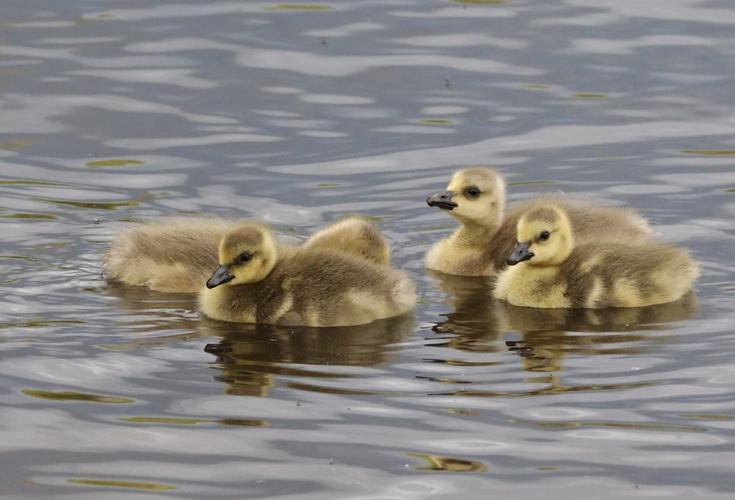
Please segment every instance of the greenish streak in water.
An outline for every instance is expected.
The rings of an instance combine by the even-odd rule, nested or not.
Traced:
[[[51,220],[58,219],[57,215],[46,214],[22,213],[14,213],[0,216],[0,218],[17,219],[34,219]]]
[[[0,260],[21,260],[29,262],[33,262],[35,263],[40,262],[40,259],[37,257],[22,255],[0,255]]]
[[[237,426],[260,427],[270,427],[270,424],[267,420],[255,419],[227,418],[216,421],[222,425]]]
[[[735,156],[735,150],[716,150],[694,149],[688,150],[682,150],[681,152],[685,154],[701,155],[710,156]]]
[[[70,391],[50,391],[35,389],[25,389],[21,392],[28,396],[41,399],[57,401],[73,401],[108,404],[128,404],[136,402],[132,399],[123,397],[98,394],[83,393]]]
[[[191,426],[204,423],[211,423],[223,425],[234,426],[263,427],[270,427],[269,421],[258,419],[242,419],[238,418],[222,419],[189,418],[179,417],[137,416],[139,417],[129,417],[121,418],[122,421],[139,424],[159,424],[170,425]]]
[[[139,160],[129,159],[110,159],[108,160],[89,161],[85,164],[89,167],[95,168],[106,167],[120,167],[134,165],[141,165],[145,163]]]
[[[685,425],[665,424],[661,424],[653,422],[616,422],[594,421],[536,421],[513,419],[510,422],[515,423],[532,425],[544,428],[559,429],[598,428],[623,429],[649,431],[684,432],[707,432],[706,428]]]
[[[608,94],[600,93],[586,93],[574,93],[573,96],[578,99],[601,100],[610,98]]]
[[[213,420],[205,419],[172,417],[171,417],[127,417],[119,419],[126,422],[135,423],[167,424],[172,425],[180,425],[189,426],[201,423],[211,423]]]
[[[134,200],[126,201],[101,202],[93,201],[88,202],[67,200],[63,200],[47,198],[34,198],[35,200],[66,206],[77,208],[91,209],[114,210],[121,208],[127,208],[139,206],[139,202]]]
[[[456,122],[451,119],[441,118],[425,118],[421,119],[419,123],[423,125],[432,126],[448,125],[452,125]]]
[[[679,416],[683,418],[695,420],[701,420],[724,421],[735,421],[735,415],[709,414],[696,414],[680,414]]]
[[[0,185],[30,185],[53,186],[58,186],[69,185],[68,183],[64,183],[60,182],[43,180],[37,179],[0,179]]]
[[[473,460],[429,454],[417,452],[412,452],[407,455],[426,461],[426,465],[416,467],[417,470],[428,471],[463,472],[485,472],[489,469],[481,462]]]
[[[94,479],[77,478],[68,480],[69,483],[90,486],[108,487],[141,490],[155,490],[160,491],[177,489],[176,486],[158,483],[147,482],[129,481],[112,480]]]
[[[268,7],[268,10],[295,11],[326,11],[331,10],[334,8],[328,5],[320,4],[283,3],[274,5]]]
[[[82,320],[30,320],[32,321],[18,322],[0,322],[0,329],[11,328],[44,328],[59,325],[73,325],[75,324],[80,325],[88,323]]]
[[[544,90],[549,89],[549,86],[544,84],[534,83],[528,83],[524,84],[519,85],[521,88],[537,90]]]

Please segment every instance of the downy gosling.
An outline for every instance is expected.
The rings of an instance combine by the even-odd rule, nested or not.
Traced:
[[[342,219],[326,227],[314,234],[303,244],[304,248],[318,248],[344,252],[380,265],[391,265],[391,250],[388,242],[380,230],[366,218],[359,216],[353,215]]]
[[[166,217],[132,225],[118,233],[105,258],[104,267],[107,278],[129,285],[144,286],[155,291],[177,293],[197,293],[218,265],[218,244],[224,235],[244,221],[222,219],[213,217],[205,218]],[[303,245],[308,248],[323,248],[346,253],[382,265],[390,265],[390,245],[378,228],[367,219],[357,216],[350,216],[326,227],[312,235]],[[278,246],[289,246],[279,241]]]
[[[591,242],[576,244],[570,219],[564,209],[558,205],[547,204],[535,208],[522,216],[517,225],[517,244],[507,257],[510,267],[498,276],[494,296],[517,306],[541,308],[582,308],[639,307],[676,301],[689,291],[698,274],[698,265],[685,250],[670,246],[646,242],[637,243]]]
[[[214,319],[235,322],[299,326],[345,326],[362,324],[403,314],[411,310],[415,304],[415,285],[403,272],[349,254],[318,246],[278,247],[268,227],[255,223],[244,223],[226,233],[218,245],[219,266],[206,283],[199,296],[200,312]]]
[[[217,265],[217,245],[222,236],[233,225],[232,221],[215,218],[178,218],[169,217],[147,221],[127,227],[116,235],[105,258],[104,268],[107,278],[127,285],[144,286],[155,291],[177,293],[196,293]]]
[[[476,167],[458,171],[453,176],[445,191],[429,196],[426,200],[429,206],[441,208],[460,222],[461,226],[450,236],[438,242],[427,252],[425,263],[427,268],[448,274],[471,276],[494,276],[506,267],[506,259],[515,245],[516,225],[520,216],[535,207],[548,203],[550,199],[534,199],[516,204],[505,214],[505,183],[503,177],[493,169]],[[576,235],[580,241],[645,241],[652,233],[646,220],[630,209],[598,206],[587,203],[552,200],[567,211]]]

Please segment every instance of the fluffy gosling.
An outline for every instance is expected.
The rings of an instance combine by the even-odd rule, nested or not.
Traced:
[[[388,242],[380,230],[366,218],[358,216],[349,216],[326,227],[313,235],[303,244],[304,248],[319,248],[348,253],[376,264],[388,266],[391,262],[391,250]]]
[[[174,293],[197,293],[218,263],[218,245],[224,235],[244,221],[213,218],[174,218],[168,217],[148,221],[130,226],[118,233],[111,245],[104,262],[105,274],[109,279],[130,285],[147,287],[155,291]],[[366,219],[356,216],[350,216],[324,228],[312,235],[303,245],[308,248],[323,248],[346,253],[383,265],[390,265],[390,246],[378,228]],[[278,242],[279,246],[289,246],[283,242]]]
[[[162,218],[130,226],[119,232],[113,241],[105,258],[104,267],[107,278],[129,285],[144,286],[156,291],[175,293],[196,293],[217,265],[217,245],[222,236],[233,225],[232,221],[213,218]]]
[[[245,223],[227,232],[218,245],[219,266],[206,283],[199,296],[200,312],[214,319],[233,322],[312,326],[344,326],[362,324],[403,314],[412,309],[415,304],[415,288],[413,282],[402,272],[344,253],[321,247],[277,247],[268,228],[257,223]]]
[[[516,204],[505,214],[505,183],[502,176],[494,170],[482,167],[459,170],[453,176],[446,191],[429,196],[427,202],[429,206],[441,208],[462,224],[452,235],[438,242],[427,252],[425,263],[427,268],[448,274],[470,276],[494,276],[506,267],[506,259],[515,245],[516,225],[521,215],[535,207],[548,203],[551,199],[535,199]],[[651,232],[646,220],[631,210],[611,207],[596,206],[590,203],[577,203],[552,200],[567,211],[578,240],[603,241],[642,241],[648,238]]]
[[[639,307],[672,302],[682,297],[691,287],[698,274],[698,266],[685,249],[647,242],[631,244],[609,242],[591,242],[575,244],[571,220],[564,209],[558,205],[547,204],[533,209],[521,217],[517,225],[517,244],[508,256],[509,268],[498,276],[494,296],[517,306],[541,308],[582,308]]]

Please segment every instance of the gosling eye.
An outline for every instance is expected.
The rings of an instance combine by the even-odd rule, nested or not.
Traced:
[[[545,230],[539,234],[538,239],[540,241],[547,241],[550,237],[550,232]]]
[[[469,187],[465,189],[465,194],[471,198],[477,198],[481,193],[480,189],[478,187],[474,186],[469,186]]]
[[[252,253],[251,253],[247,251],[242,253],[238,256],[237,260],[242,263],[248,263],[252,258]]]

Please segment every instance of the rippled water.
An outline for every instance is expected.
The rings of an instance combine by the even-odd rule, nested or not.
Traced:
[[[644,2],[631,0],[477,1],[362,0],[329,3],[88,1],[72,2],[4,0],[0,9],[0,372],[4,379],[0,409],[0,493],[19,497],[122,498],[440,498],[629,498],[730,498],[735,490],[735,293],[733,260],[735,201],[734,11],[729,1]],[[121,220],[180,213],[246,215],[265,219],[285,233],[299,237],[353,210],[377,217],[394,246],[395,261],[417,278],[421,299],[415,315],[348,329],[302,329],[226,325],[200,319],[190,298],[108,286],[101,276],[101,257]],[[453,169],[470,164],[494,164],[508,176],[511,200],[557,191],[640,208],[663,239],[687,246],[704,266],[695,294],[676,304],[615,313],[527,311],[491,302],[483,280],[444,277],[423,271],[422,253],[455,225],[446,215],[423,205],[426,195],[443,187]]]

